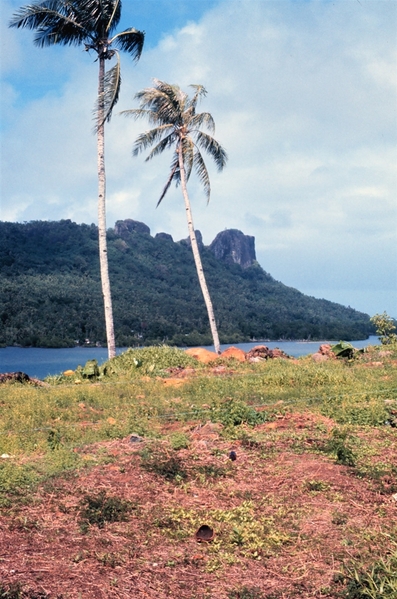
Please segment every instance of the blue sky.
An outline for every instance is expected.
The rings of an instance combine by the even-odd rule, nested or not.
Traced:
[[[236,228],[255,236],[258,261],[276,279],[303,292],[351,306],[371,314],[385,311],[397,317],[397,189],[396,60],[397,3],[393,0],[139,0],[124,2],[121,29],[132,26],[146,31],[146,44],[141,60],[135,64],[122,55],[122,89],[119,103],[106,132],[108,226],[125,217],[148,223],[153,234],[165,230],[177,240],[188,236],[180,189],[172,189],[157,211],[155,206],[167,176],[170,156],[147,163],[130,155],[134,139],[147,124],[123,118],[117,112],[137,106],[133,96],[155,77],[185,87],[192,83],[202,83],[209,92],[201,107],[213,114],[217,127],[215,135],[228,151],[229,163],[223,174],[211,169],[212,195],[209,206],[197,181],[192,178],[190,188],[195,224],[208,245],[221,229]],[[6,28],[10,16],[24,2],[1,0],[1,220],[18,221],[70,218],[77,222],[96,222],[96,147],[91,125],[97,85],[97,63],[80,48],[34,48],[32,31]]]

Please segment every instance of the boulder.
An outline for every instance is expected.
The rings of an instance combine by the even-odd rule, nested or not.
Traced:
[[[209,250],[214,254],[217,259],[230,264],[234,263],[239,264],[242,268],[246,268],[252,265],[256,261],[255,244],[255,238],[244,234],[240,231],[235,229],[229,229],[219,233],[210,245]]]
[[[264,346],[256,346],[249,351],[246,355],[246,359],[251,362],[257,362],[261,360],[264,360],[276,358],[288,359],[290,357],[283,351],[278,348],[272,349],[267,348],[269,347],[262,345]]]
[[[244,351],[238,348],[232,346],[232,347],[227,348],[226,350],[221,353],[221,357],[227,359],[232,358],[240,362],[245,362],[246,359],[246,355]]]
[[[203,363],[207,363],[206,364],[215,360],[220,356],[214,352],[212,352],[203,348],[190,348],[186,350],[186,354],[197,359],[199,362]]]

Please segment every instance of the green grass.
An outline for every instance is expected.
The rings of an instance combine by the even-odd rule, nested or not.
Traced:
[[[166,422],[220,422],[224,427],[223,434],[225,438],[235,439],[245,435],[249,439],[248,429],[255,430],[255,426],[291,411],[311,411],[331,418],[340,426],[382,427],[391,417],[392,410],[397,408],[396,394],[397,380],[394,367],[386,359],[384,368],[364,368],[360,362],[331,361],[316,365],[308,358],[300,359],[298,365],[282,359],[255,364],[233,364],[234,375],[213,376],[200,365],[195,377],[178,388],[164,386],[162,380],[167,374],[167,367],[190,366],[196,363],[183,352],[174,348],[146,348],[137,352],[127,352],[106,364],[100,381],[94,383],[81,377],[64,377],[48,388],[4,384],[0,389],[0,454],[12,456],[0,461],[0,494],[3,498],[32,488],[39,480],[85,466],[74,449],[99,441],[125,437],[132,432],[152,438],[161,437],[161,429]],[[340,463],[355,465],[357,448],[346,438],[335,438],[328,443],[328,452],[333,453]],[[189,445],[183,433],[177,431],[170,440],[175,451]]]

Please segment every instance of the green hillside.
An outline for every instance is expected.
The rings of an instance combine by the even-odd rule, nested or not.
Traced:
[[[73,346],[76,340],[105,343],[105,331],[100,283],[96,225],[78,225],[68,220],[57,222],[38,221],[23,224],[0,222],[0,344],[50,347]],[[191,251],[186,244],[176,243],[165,237],[154,238],[147,233],[127,231],[121,238],[111,228],[108,232],[109,267],[112,286],[117,346],[124,346],[162,342],[191,345],[211,343],[207,315],[198,282]],[[227,264],[219,259],[205,246],[202,251],[203,263],[219,327],[221,342],[233,343],[254,339],[351,339],[366,338],[371,331],[368,315],[334,303],[309,297],[276,281],[256,263],[244,270],[239,264]]]

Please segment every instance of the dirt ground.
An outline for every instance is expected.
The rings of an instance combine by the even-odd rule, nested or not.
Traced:
[[[100,443],[80,449],[87,460],[99,455],[102,463],[46,482],[31,497],[26,506],[17,505],[2,510],[0,521],[0,581],[4,586],[20,585],[29,598],[95,599],[121,598],[158,599],[246,599],[335,598],[342,587],[337,581],[343,564],[359,558],[363,563],[381,553],[389,527],[396,518],[397,506],[391,480],[359,477],[353,468],[337,463],[334,457],[320,451],[323,438],[334,425],[331,420],[308,413],[286,415],[250,430],[259,441],[224,441],[219,425],[165,424],[163,433],[182,429],[190,439],[190,446],[177,454],[189,474],[185,481],[167,480],[161,475],[142,468],[142,448],[150,448],[152,441],[131,442],[130,438]],[[214,542],[198,543],[195,536],[198,522],[189,524],[189,513],[201,514],[203,521],[217,510],[225,514],[244,503],[251,507],[260,527],[265,520],[280,540],[248,554],[236,539],[233,551],[215,550],[217,538],[225,533],[214,525]],[[81,502],[84,497],[101,492],[129,501],[133,507],[125,521],[105,523],[102,528],[92,524],[84,530],[81,525]],[[395,430],[372,429],[361,433],[382,444],[382,434],[395,435]],[[170,515],[178,513],[182,520],[185,534],[180,534]],[[397,464],[396,451],[382,458]],[[236,461],[228,459],[231,449],[236,452]],[[212,476],[197,475],[192,472],[212,472]],[[164,445],[164,453],[172,451]]]

